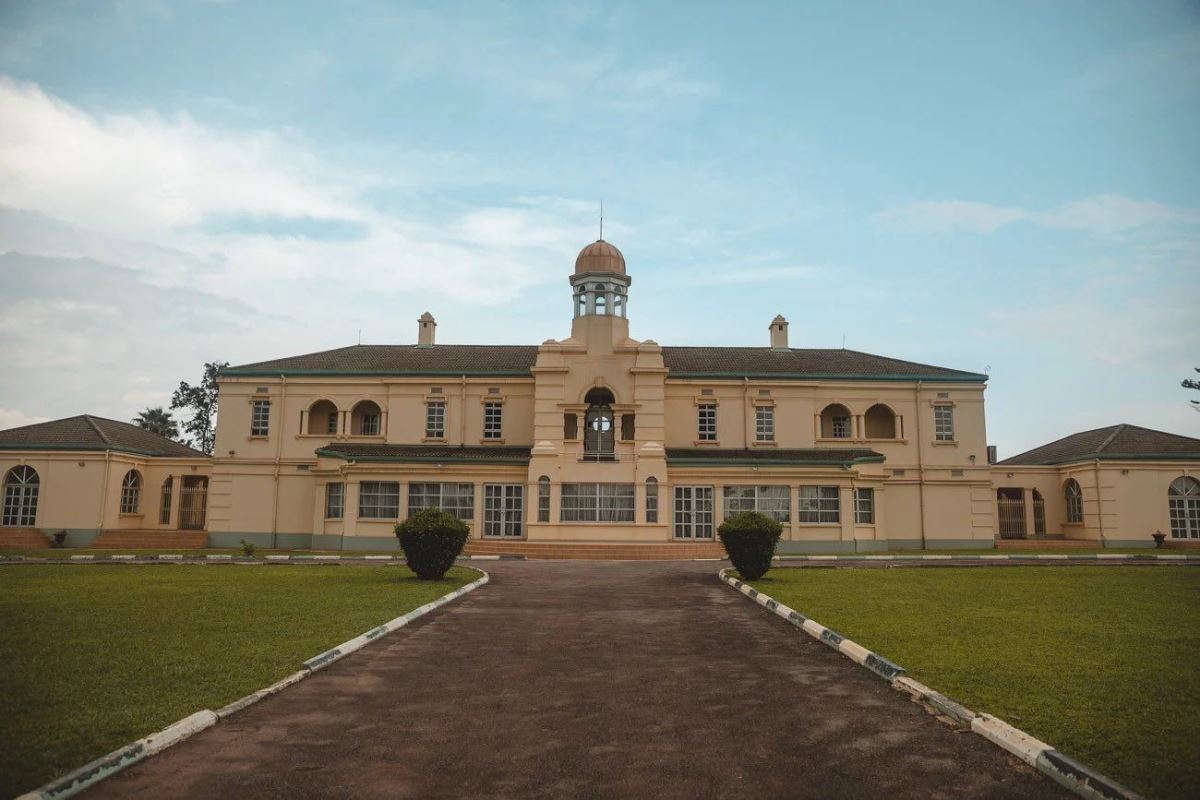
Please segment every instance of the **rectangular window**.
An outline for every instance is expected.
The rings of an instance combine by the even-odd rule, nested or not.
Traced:
[[[400,496],[399,482],[388,482],[364,481],[359,484],[359,519],[395,519],[399,518]]]
[[[755,433],[756,441],[761,442],[773,442],[775,438],[775,428],[774,407],[760,405],[755,407]]]
[[[325,519],[341,519],[344,514],[344,483],[330,483],[326,485],[325,508]]]
[[[263,437],[268,436],[269,432],[270,400],[253,400],[250,429],[250,435]]]
[[[649,524],[657,524],[658,520],[658,483],[656,479],[652,477],[647,480],[645,487],[645,522]]]
[[[423,508],[438,508],[454,515],[461,520],[469,522],[473,520],[474,512],[474,485],[470,483],[409,483],[408,515],[411,516]]]
[[[855,488],[855,520],[856,524],[874,524],[874,493],[872,488]]]
[[[336,434],[338,430],[338,419],[339,415],[337,411],[328,413],[326,429],[327,429],[327,434]]]
[[[712,486],[676,486],[674,494],[674,509],[673,532],[676,539],[709,539],[713,538],[714,494]]]
[[[522,537],[523,513],[523,486],[519,484],[484,484],[484,524],[483,535],[491,537]]]
[[[623,413],[621,416],[621,437],[622,441],[633,441],[635,438],[635,414],[631,413]]]
[[[170,523],[170,517],[172,500],[173,478],[167,478],[162,485],[160,495],[160,510],[159,525],[167,525]]]
[[[445,438],[445,428],[446,404],[444,400],[427,401],[426,416],[426,430],[425,434],[426,438],[435,439],[441,439]]]
[[[361,428],[360,435],[367,436],[375,436],[379,434],[380,428],[380,414],[369,412],[363,414],[361,418]]]
[[[935,441],[954,441],[953,406],[947,405],[934,405],[934,417]]]
[[[707,403],[698,405],[698,441],[717,441],[717,426],[716,422],[717,406],[711,403]]]
[[[39,488],[38,483],[9,483],[5,488],[3,516],[0,522],[3,526],[30,527],[35,525],[36,510]]]
[[[484,402],[483,435],[483,439],[502,439],[502,414],[503,404],[496,402]]]
[[[800,486],[799,493],[798,521],[802,523],[840,523],[840,507],[838,486]]]
[[[619,484],[587,483],[585,484],[563,484],[561,488],[561,522],[635,522],[635,493],[633,484]]]
[[[767,485],[763,486],[736,486],[724,486],[724,514],[727,518],[746,511],[756,511],[783,523],[790,522],[790,490],[788,486]]]
[[[551,486],[548,478],[542,477],[538,483],[538,523],[548,523],[550,520],[551,502]]]

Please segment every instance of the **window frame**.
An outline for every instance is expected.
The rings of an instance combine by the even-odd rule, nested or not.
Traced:
[[[715,487],[711,485],[678,485],[674,487],[672,510],[672,538],[683,541],[712,540],[715,534]]]
[[[524,537],[524,485],[519,483],[484,483],[483,488],[483,536],[488,538],[511,539]]]
[[[482,439],[487,440],[503,440],[503,402],[495,400],[488,400],[483,403],[483,418]]]
[[[1076,479],[1070,477],[1064,484],[1064,498],[1066,506],[1066,524],[1083,524],[1084,520],[1083,497],[1082,487]]]
[[[344,519],[345,506],[345,482],[331,482],[326,484],[325,490],[324,515],[324,520],[340,520]],[[332,513],[336,505],[336,513]]]
[[[645,484],[644,512],[646,524],[658,524],[659,506],[659,483],[656,477],[651,476],[646,479]]]
[[[636,522],[636,491],[634,483],[578,482],[560,484],[560,523],[627,524]],[[604,500],[613,501],[609,507],[605,508]]]
[[[800,485],[798,489],[797,521],[801,524],[808,525],[821,525],[840,524],[840,487],[833,485]]]
[[[954,405],[950,403],[933,403],[934,425],[934,442],[955,442],[954,417]]]
[[[269,436],[270,428],[270,409],[271,403],[270,399],[252,398],[251,403],[250,430],[249,435],[253,437],[265,438]]]
[[[1192,540],[1200,539],[1200,482],[1191,476],[1179,476],[1172,481],[1168,488],[1168,513],[1171,539]]]
[[[400,516],[400,481],[360,481],[358,485],[358,519],[365,520],[397,520]],[[386,512],[394,508],[394,513],[389,514],[377,512]]]
[[[168,475],[164,480],[160,488],[160,496],[159,525],[170,525],[171,506],[173,501],[173,476]]]
[[[747,511],[754,511],[765,515],[783,524],[791,524],[791,489],[789,485],[773,484],[727,484],[722,487],[722,511],[725,519]],[[778,503],[782,500],[785,505],[781,508]]]
[[[540,523],[549,523],[551,512],[551,483],[548,476],[541,476],[538,480],[538,492],[537,521]]]
[[[35,469],[24,464],[13,467],[5,473],[3,506],[0,510],[0,527],[35,527],[40,487],[40,476]]]
[[[407,515],[410,519],[416,512],[426,508],[437,508],[452,514],[463,522],[473,522],[475,505],[475,484],[468,482],[439,482],[420,481],[408,483],[408,504]],[[436,498],[436,502],[430,502],[429,498]],[[436,492],[431,491],[431,487],[436,487]]]
[[[697,440],[701,442],[717,442],[717,402],[698,402],[697,407]]]
[[[129,469],[122,480],[120,493],[119,508],[119,514],[139,514],[142,479],[137,469]]]
[[[430,399],[426,401],[425,439],[445,440],[446,436],[446,428],[447,406],[446,399]]]
[[[856,525],[875,525],[875,506],[874,487],[854,487],[854,520]]]
[[[773,405],[759,404],[755,406],[755,443],[775,443],[775,410]]]

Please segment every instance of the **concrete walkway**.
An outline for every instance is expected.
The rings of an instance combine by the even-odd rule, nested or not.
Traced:
[[[950,729],[879,679],[718,583],[714,563],[512,561],[482,564],[493,575],[490,585],[172,749],[94,787],[91,797],[301,798],[564,797],[651,797],[976,798],[1069,797],[1063,790],[975,735]]]

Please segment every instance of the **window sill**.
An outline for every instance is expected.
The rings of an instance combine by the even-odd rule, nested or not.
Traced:
[[[720,447],[720,440],[694,440],[694,446],[701,447]]]
[[[397,522],[401,519],[398,516],[385,518],[369,517],[359,516],[356,520],[364,522]]]
[[[958,447],[960,443],[956,440],[935,440],[931,442],[932,446],[941,446]]]
[[[269,439],[269,435],[256,435],[252,434],[252,435],[247,436],[247,441],[265,441]]]
[[[436,443],[445,444],[448,440],[444,437],[423,437],[421,440],[422,443]]]
[[[818,443],[856,443],[864,441],[864,439],[851,437],[817,437],[815,441]]]
[[[752,444],[753,447],[765,447],[769,448],[778,446],[778,442],[774,440],[755,440]]]
[[[504,445],[506,440],[503,438],[483,438],[478,441],[482,445]]]
[[[140,518],[144,517],[144,512],[119,512],[119,517],[126,518]]]
[[[898,438],[865,438],[858,441],[869,443],[884,443],[907,444],[908,439]]]

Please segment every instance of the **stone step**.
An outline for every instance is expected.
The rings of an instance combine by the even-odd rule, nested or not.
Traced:
[[[998,550],[1013,549],[1095,549],[1103,546],[1098,540],[1061,539],[1008,539],[998,538],[994,541]]]
[[[45,549],[51,546],[51,538],[45,535],[35,528],[2,528],[0,532],[0,549]]]
[[[207,540],[207,531],[155,530],[104,530],[88,547],[92,549],[197,549],[205,547]]]
[[[696,558],[719,558],[725,555],[720,545],[715,543],[620,543],[598,542],[516,542],[471,540],[464,549],[465,555],[508,555],[542,559],[635,560],[684,560]]]

